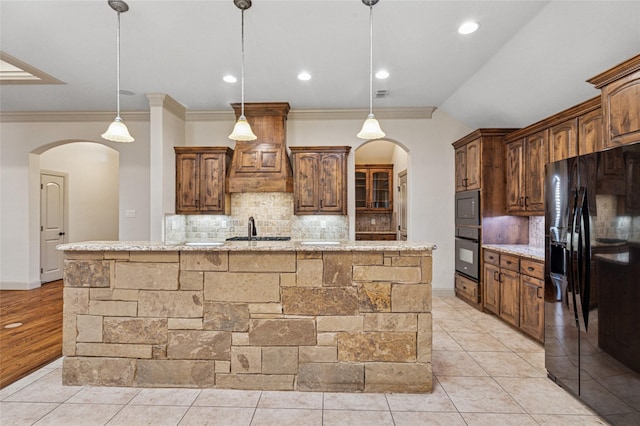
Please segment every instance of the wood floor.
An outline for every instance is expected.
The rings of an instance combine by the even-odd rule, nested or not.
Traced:
[[[0,388],[3,388],[38,368],[61,356],[62,349],[63,287],[63,282],[60,280],[42,285],[40,288],[25,291],[21,290],[13,291],[6,290],[0,291]],[[6,324],[20,323],[24,324],[15,328],[5,328]]]

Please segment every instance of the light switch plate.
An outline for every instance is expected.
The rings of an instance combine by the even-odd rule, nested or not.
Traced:
[[[125,210],[125,217],[128,218],[135,218],[136,216],[136,211],[135,209],[131,209],[129,210]]]

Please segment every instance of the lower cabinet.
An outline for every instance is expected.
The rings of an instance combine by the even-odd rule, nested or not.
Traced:
[[[508,323],[520,329],[527,334],[540,341],[544,340],[544,263],[513,255],[488,250],[484,250],[483,287],[483,308],[495,314]]]
[[[457,273],[455,275],[455,292],[456,296],[460,298],[465,300],[478,309],[480,308],[480,303],[481,301],[480,296],[479,283],[475,281],[469,279]]]

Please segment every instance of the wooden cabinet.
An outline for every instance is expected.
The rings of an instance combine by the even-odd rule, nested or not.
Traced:
[[[474,306],[480,305],[480,287],[479,282],[474,281],[468,278],[456,273],[455,276],[455,292],[456,296],[468,302]]]
[[[233,150],[226,147],[175,147],[176,161],[176,191],[175,206],[176,214],[230,214],[229,194],[225,190],[225,182],[226,172],[230,162]]]
[[[521,259],[520,298],[520,328],[526,333],[540,341],[544,341],[544,264],[540,262],[527,259]]]
[[[547,129],[506,144],[506,204],[507,212],[513,214],[544,215],[544,167],[547,162],[548,134]]]
[[[356,165],[355,174],[355,201],[356,211],[374,213],[372,212],[389,213],[393,211],[393,165],[376,164],[372,165]]]
[[[477,138],[455,149],[455,191],[457,192],[476,189],[480,189],[481,185],[481,139]]]
[[[484,249],[484,270],[483,275],[485,279],[484,284],[484,308],[494,313],[507,322],[517,327],[519,323],[519,260],[517,256],[508,255],[490,251]]]
[[[396,232],[377,232],[356,232],[355,237],[356,241],[385,241],[396,240]]]
[[[578,123],[578,119],[571,119],[554,126],[550,128],[549,135],[549,162],[553,162],[576,156],[578,153],[578,134],[577,136]]]
[[[602,110],[599,108],[589,112],[578,117],[578,153],[581,155],[597,152],[603,150],[603,125]]]
[[[317,146],[315,147],[291,147],[294,173],[294,214],[299,215],[314,214],[312,215],[324,214],[347,215],[347,156],[350,150],[349,146]]]
[[[508,323],[540,341],[544,340],[544,263],[514,255],[485,250],[483,252],[484,266],[483,270],[484,282],[483,305],[485,310],[492,312]]]
[[[640,54],[588,80],[591,83],[601,90],[601,98],[605,130],[603,144],[605,149],[640,141]]]

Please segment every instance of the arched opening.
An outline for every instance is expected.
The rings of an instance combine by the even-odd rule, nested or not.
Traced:
[[[58,141],[41,147],[32,152],[31,176],[40,183],[35,186],[39,193],[30,195],[34,204],[40,204],[34,210],[39,211],[39,246],[41,281],[46,282],[62,278],[62,259],[55,246],[63,243],[96,240],[118,240],[119,230],[119,151],[101,143],[81,141]]]
[[[407,183],[409,160],[408,149],[399,142],[389,139],[366,141],[355,150],[355,226],[356,240],[406,240],[408,232],[408,198]]]

